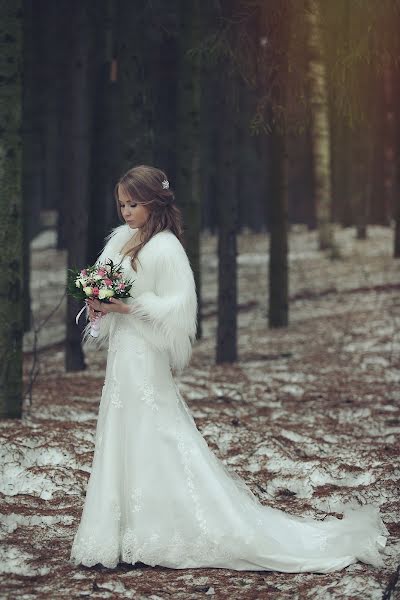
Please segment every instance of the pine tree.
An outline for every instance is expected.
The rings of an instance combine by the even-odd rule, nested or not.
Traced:
[[[268,320],[270,327],[284,327],[288,325],[289,317],[288,290],[289,286],[288,247],[288,169],[287,124],[289,68],[290,36],[293,6],[291,0],[273,1],[263,8],[264,40],[273,35],[272,53],[264,55],[264,63],[269,58],[270,63],[269,72],[269,78],[266,84],[271,90],[268,99],[268,123],[270,127],[269,147],[270,151],[269,186],[269,221],[270,237],[268,273],[269,295]]]
[[[237,243],[238,221],[237,168],[237,141],[238,137],[237,122],[237,117],[235,109],[236,88],[236,77],[226,63],[218,86],[220,107],[219,121],[218,160],[218,174],[217,191],[218,213],[218,313],[216,363],[229,362],[235,362],[237,358]]]
[[[400,258],[400,107],[398,102],[397,102],[395,114],[395,160],[396,186],[396,190],[394,199],[393,214],[394,214],[395,226],[393,246],[393,256],[396,258]],[[398,64],[394,72],[394,97],[398,99],[400,92],[400,67]]]
[[[22,284],[23,278],[23,242],[21,175],[21,116],[22,92],[21,87],[22,65],[22,17],[21,2],[17,0],[0,0],[0,137],[1,141],[0,164],[0,267],[2,275],[2,283],[0,297],[0,417],[19,418],[22,413],[22,350],[23,316]]]
[[[194,0],[190,3],[185,0],[181,0],[180,5],[179,65],[178,84],[177,121],[178,126],[177,147],[176,192],[178,203],[182,211],[185,230],[185,246],[194,273],[198,298],[198,326],[197,337],[201,337],[200,249],[201,206],[200,189],[200,133],[199,126],[200,104],[200,62],[198,53],[189,54],[191,50],[196,52],[200,37],[200,0]]]
[[[319,244],[319,249],[332,249],[334,245],[334,236],[332,224],[332,212],[331,203],[332,199],[331,180],[331,157],[330,152],[331,148],[325,62],[321,34],[321,20],[319,0],[306,0],[306,16],[309,27],[308,41],[309,45],[309,67],[308,71],[309,87],[309,95],[311,118],[311,140],[313,152],[314,188]]]
[[[238,127],[237,102],[237,74],[232,63],[229,51],[225,51],[219,63],[220,77],[216,91],[219,103],[218,112],[218,143],[217,194],[218,212],[217,216],[218,236],[218,295],[217,310],[218,314],[216,358],[216,363],[233,362],[237,361],[237,244],[238,218],[237,169],[238,165],[237,156]],[[234,17],[238,2],[221,1],[221,15],[223,23]],[[235,46],[235,35],[233,31],[226,39],[227,48]]]
[[[40,71],[41,65],[39,22],[41,17],[41,11],[34,7],[34,0],[23,0],[23,66],[24,80],[22,92],[22,154],[21,177],[23,212],[24,216],[23,223],[23,267],[24,279],[23,283],[24,321],[24,331],[28,331],[31,327],[30,269],[31,261],[31,253],[30,244],[32,239],[38,232],[40,228],[40,212],[43,195],[43,163],[42,150],[43,140],[41,123],[42,117],[41,103],[42,99]]]
[[[64,183],[64,192],[68,200],[67,229],[68,268],[84,267],[87,263],[88,213],[90,163],[92,108],[93,73],[92,62],[92,23],[90,17],[90,0],[73,0],[70,6],[71,14],[71,55],[69,77],[69,111],[68,115],[69,129],[68,137],[64,141],[66,154],[66,179]],[[67,372],[85,369],[84,357],[81,346],[81,330],[75,325],[75,316],[80,308],[76,300],[68,295],[67,304],[67,329],[65,363]]]
[[[154,76],[154,56],[160,50],[152,38],[154,34],[152,21],[151,4],[143,0],[132,2],[125,0],[117,0],[117,51],[119,88],[118,119],[120,154],[118,158],[119,170],[118,176],[123,174],[129,169],[138,164],[153,164],[154,130],[154,88],[152,84]]]
[[[88,232],[88,263],[93,264],[97,258],[103,246],[105,237],[118,222],[114,196],[114,185],[119,176],[118,125],[118,114],[117,105],[120,88],[117,56],[116,55],[116,0],[98,0],[96,6],[92,5],[92,16],[94,31],[94,46],[95,50],[93,70],[94,85],[93,118],[90,153],[91,151],[90,176],[90,213],[97,216],[91,220]]]

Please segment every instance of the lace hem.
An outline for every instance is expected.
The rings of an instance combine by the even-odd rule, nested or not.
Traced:
[[[132,564],[141,562],[153,567],[157,565],[173,568],[182,568],[200,566],[210,566],[214,563],[220,563],[224,561],[228,564],[230,560],[234,560],[234,553],[223,544],[217,541],[207,540],[201,537],[191,543],[186,542],[181,534],[177,530],[167,542],[161,545],[159,533],[153,532],[144,542],[139,540],[133,529],[127,529],[122,536],[121,544],[101,541],[92,535],[86,537],[76,535],[72,547],[69,561],[75,565],[81,564],[90,567],[99,563],[108,568],[114,568],[121,562]]]
[[[243,567],[239,569],[275,570],[272,566],[263,566],[262,561],[269,562],[265,554],[261,562],[249,563],[247,554],[243,546],[241,552],[235,553],[231,549],[236,547],[235,540],[219,539],[211,539],[201,535],[193,542],[188,543],[177,529],[168,541],[161,543],[159,533],[153,531],[144,541],[140,541],[134,530],[129,528],[122,535],[120,543],[101,540],[94,535],[84,536],[76,534],[73,543],[69,561],[75,565],[81,564],[88,567],[100,564],[108,568],[114,568],[121,562],[132,564],[140,562],[153,567],[157,565],[177,569],[183,568],[214,567],[237,569],[239,563],[247,563],[248,567]],[[347,562],[342,564],[340,568],[359,560],[376,567],[384,566],[382,551],[386,544],[386,537],[389,533],[379,516],[374,532],[366,535],[357,545],[359,549],[353,553],[346,556]],[[336,565],[331,568],[315,566],[316,558],[310,558],[308,560],[315,565],[308,569],[302,568],[286,569],[290,572],[303,572],[307,570],[315,572],[326,572],[337,569]],[[254,535],[243,541],[248,549],[254,541]],[[366,510],[375,512],[376,507],[367,505]],[[290,561],[291,557],[287,555],[286,560]],[[277,571],[285,571],[277,567]]]

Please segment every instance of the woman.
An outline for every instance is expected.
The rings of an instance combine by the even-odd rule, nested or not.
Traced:
[[[287,572],[327,572],[341,569],[358,560],[377,566],[383,565],[381,553],[388,533],[376,506],[344,507],[342,520],[329,516],[322,521],[298,517],[261,504],[242,479],[217,459],[198,430],[173,378],[172,370],[181,371],[189,362],[196,329],[197,302],[193,274],[182,244],[181,216],[165,173],[153,167],[142,165],[129,170],[115,186],[118,214],[126,224],[114,229],[98,261],[109,258],[122,263],[126,275],[135,280],[129,302],[114,300],[108,305],[89,299],[89,318],[94,321],[97,311],[101,311],[99,340],[109,339],[106,375],[99,409],[93,462],[81,520],[72,545],[70,561],[88,566],[100,563],[113,569],[119,562],[137,562],[174,568],[219,567],[240,570],[273,570]]]

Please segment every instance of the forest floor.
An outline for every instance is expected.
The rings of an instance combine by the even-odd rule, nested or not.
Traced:
[[[15,600],[74,598],[195,599],[207,596],[223,599],[395,600],[400,597],[396,576],[400,552],[400,462],[400,261],[392,259],[392,230],[371,226],[367,241],[355,241],[353,228],[336,232],[343,257],[335,261],[317,250],[315,233],[296,228],[290,235],[290,327],[272,330],[267,328],[267,235],[241,234],[239,241],[239,361],[233,365],[215,365],[216,295],[217,266],[215,237],[205,235],[202,241],[204,316],[203,338],[196,342],[191,364],[179,378],[179,387],[192,412],[198,427],[218,457],[245,479],[262,503],[298,515],[323,517],[337,500],[376,504],[390,533],[385,550],[385,566],[378,569],[360,562],[332,574],[294,574],[208,569],[176,570],[121,563],[116,569],[73,567],[68,561],[73,536],[79,522],[92,460],[97,412],[104,376],[105,352],[87,353],[87,370],[76,373],[65,373],[63,346],[65,301],[39,334],[39,375],[34,385],[31,404],[25,403],[23,420],[4,420],[0,423],[1,499],[0,597]],[[39,323],[59,301],[65,280],[65,254],[52,248],[53,235],[50,231],[35,241],[32,261],[35,322]],[[31,335],[25,337],[25,384],[32,366]]]

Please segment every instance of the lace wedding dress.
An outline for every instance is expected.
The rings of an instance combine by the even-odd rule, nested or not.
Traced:
[[[243,480],[215,456],[200,433],[173,377],[171,365],[179,370],[187,363],[190,353],[186,339],[193,340],[195,321],[195,299],[192,273],[183,248],[171,232],[165,231],[156,235],[140,252],[142,266],[134,274],[127,259],[123,263],[127,273],[135,278],[131,315],[111,314],[104,317],[103,339],[109,342],[105,381],[100,402],[96,431],[94,457],[81,519],[73,541],[70,558],[71,563],[91,566],[99,563],[112,569],[120,562],[133,563],[139,561],[152,566],[158,565],[176,569],[206,567],[215,567],[239,570],[273,570],[285,572],[327,572],[341,569],[358,560],[377,566],[383,565],[382,552],[389,534],[375,505],[343,506],[343,520],[329,515],[323,520],[293,516],[283,511],[262,505]],[[110,239],[101,256],[117,258],[125,240],[133,233],[122,225]],[[186,316],[192,314],[189,326]]]

